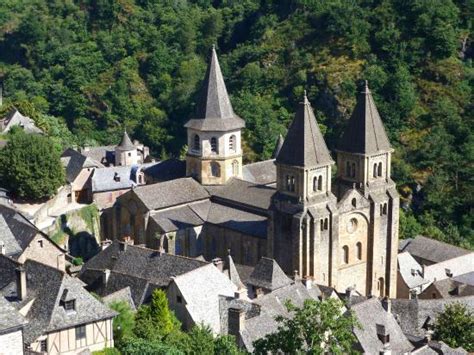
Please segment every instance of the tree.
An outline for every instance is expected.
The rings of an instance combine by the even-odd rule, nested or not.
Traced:
[[[288,311],[292,313],[292,318],[285,318],[281,316],[275,317],[279,325],[277,331],[266,336],[254,342],[255,353],[260,354],[275,353],[280,352],[293,354],[303,352],[315,354],[322,354],[329,353],[333,354],[354,353],[352,347],[356,340],[355,336],[352,331],[354,327],[359,326],[355,316],[349,311],[344,314],[343,309],[344,305],[341,301],[333,299],[319,301],[311,300],[305,300],[303,307],[299,308],[288,302],[286,305]]]
[[[459,303],[451,303],[446,306],[442,313],[438,315],[434,328],[435,332],[435,338],[444,342],[453,348],[462,347],[469,352],[474,351],[474,313],[472,310],[468,309],[466,305]]]
[[[129,339],[134,335],[133,330],[135,326],[135,316],[133,312],[128,303],[121,301],[111,303],[109,307],[119,313],[114,319],[113,322],[114,342],[116,347],[121,348],[125,343]]]
[[[8,143],[6,147],[0,151],[0,183],[16,196],[26,199],[37,200],[52,196],[56,193],[58,188],[64,184],[65,180],[64,170],[61,164],[59,151],[55,148],[53,143],[46,137],[40,135],[28,134],[24,133],[21,129],[18,129],[8,135]]]

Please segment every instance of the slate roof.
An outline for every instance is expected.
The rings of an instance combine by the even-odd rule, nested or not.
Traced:
[[[369,354],[379,354],[383,348],[383,344],[379,339],[377,335],[377,324],[384,326],[390,337],[390,347],[393,353],[398,354],[407,353],[413,349],[413,345],[409,341],[391,313],[386,312],[378,298],[372,298],[362,302],[358,303],[350,307],[362,326],[362,328],[355,328],[353,330],[364,353]]]
[[[4,297],[0,295],[0,334],[2,334],[15,331],[20,328],[23,328],[27,321]]]
[[[167,207],[175,206],[209,198],[209,194],[203,186],[191,178],[183,178],[154,184],[136,187],[133,191],[149,210],[156,210]]]
[[[424,293],[421,293],[419,297],[422,298],[432,298],[431,289],[434,288],[439,292],[441,298],[446,298],[467,296],[474,295],[474,286],[466,284],[456,281],[453,279],[445,279],[443,280],[435,281],[430,285],[431,287],[427,288]]]
[[[92,184],[92,189],[93,193],[126,189],[129,189],[137,185],[134,179],[133,170],[135,166],[118,166],[114,167],[96,168],[91,178]]]
[[[279,153],[280,152],[284,142],[284,139],[282,135],[280,134],[273,152],[272,154],[272,158],[275,159],[276,159]]]
[[[203,131],[227,131],[240,129],[245,127],[245,122],[234,113],[227,91],[214,46],[211,52],[211,57],[206,74],[205,78],[202,84],[199,100],[197,104],[196,116],[185,124],[185,127]]]
[[[16,108],[13,108],[7,115],[4,119],[3,123],[0,127],[3,127],[2,132],[8,131],[14,126],[21,126],[26,133],[40,134],[44,132],[36,126],[34,121],[30,118],[21,114]]]
[[[338,150],[347,152],[365,154],[374,154],[379,152],[388,151],[392,149],[379,114],[366,81],[365,89],[359,94],[356,105],[342,137],[338,145]]]
[[[124,151],[134,150],[136,149],[135,145],[132,142],[127,132],[125,130],[122,137],[122,138],[119,144],[116,148],[116,149]]]
[[[113,303],[118,302],[124,302],[128,304],[132,310],[136,310],[136,307],[132,297],[131,290],[129,286],[127,286],[122,289],[115,292],[109,294],[109,295],[102,297],[102,301],[105,305],[109,306]]]
[[[161,161],[151,165],[143,168],[143,171],[147,177],[149,177],[155,182],[160,182],[182,178],[186,176],[186,162],[176,159],[166,159],[168,160]]]
[[[276,159],[276,163],[288,165],[292,166],[309,167],[326,165],[334,163],[325,142],[317,123],[314,113],[308,100],[305,94],[304,100],[299,106],[294,119],[289,127],[288,132],[280,151]]]
[[[231,178],[225,186],[207,187],[215,201],[223,201],[228,204],[237,205],[241,205],[255,208],[266,211],[270,208],[272,196],[275,194],[276,190],[275,188],[246,181],[235,178]]]
[[[85,156],[90,158],[102,164],[113,164],[115,160],[115,145],[108,146],[88,147],[81,149],[80,153]]]
[[[420,348],[413,351],[412,354],[417,355],[440,355],[438,354],[447,355],[466,355],[469,353],[461,347],[456,348],[452,348],[448,346],[448,345],[441,341],[431,341]]]
[[[185,229],[191,227],[198,226],[204,224],[204,220],[195,212],[191,204],[182,206],[162,211],[152,212],[149,217],[157,224],[164,233]],[[199,202],[201,204],[205,204],[209,206],[209,201]]]
[[[474,271],[474,252],[469,254],[463,255],[450,259],[434,264],[424,267],[424,277],[432,281],[445,279],[465,274]]]
[[[240,232],[246,234],[262,238],[266,238],[267,234],[267,226],[268,222],[267,217],[235,208],[216,203],[212,203],[208,215],[207,222],[216,225]]]
[[[84,264],[79,276],[81,280],[88,284],[88,289],[98,293],[99,295],[104,296],[130,286],[133,300],[137,306],[147,301],[147,297],[151,294],[151,289],[155,287],[166,287],[173,276],[177,276],[208,264],[209,263],[189,258],[162,253],[156,250],[130,245],[126,245],[126,250],[120,250],[121,242],[115,241],[112,244]],[[108,282],[104,285],[102,279],[104,270],[107,269],[111,271]]]
[[[66,180],[70,183],[74,182],[77,177],[81,171],[85,168],[100,168],[104,167],[100,162],[96,162],[71,148],[67,148],[61,156],[61,162],[65,168],[66,176]]]
[[[244,165],[242,168],[242,175],[243,180],[256,184],[262,185],[275,184],[277,179],[276,174],[276,166],[273,159],[267,160]]]
[[[173,281],[181,294],[186,305],[186,308],[193,321],[197,325],[203,323],[209,326],[215,335],[220,333],[219,296],[233,297],[237,287],[220,271],[213,265],[213,264],[209,264],[176,277]]]
[[[455,302],[459,302],[465,305],[470,309],[474,311],[474,296],[464,296],[466,297],[461,297],[446,299],[395,299],[391,300],[392,308],[392,313],[396,314],[397,319],[404,333],[417,336],[424,336],[424,330],[422,329],[429,317],[433,323],[435,322],[437,315],[444,310],[445,306]]]
[[[268,290],[273,291],[279,288],[292,284],[293,282],[283,271],[274,259],[271,259],[266,257],[262,257],[257,264],[254,269],[249,279],[248,283],[251,285],[262,288]]]
[[[445,243],[434,239],[422,236],[417,236],[416,238],[407,243],[401,251],[406,251],[416,258],[426,260],[432,263],[438,263],[457,257],[471,253],[471,251]]]
[[[407,252],[399,253],[397,257],[398,263],[398,270],[403,280],[409,289],[413,289],[414,288],[431,282],[423,277],[423,270],[420,264]]]
[[[244,288],[245,287],[241,279],[238,271],[231,255],[229,254],[227,257],[227,262],[226,269],[225,271],[230,280],[237,288],[238,289]]]
[[[12,305],[19,309],[33,300],[32,306],[26,315],[28,322],[24,329],[24,342],[29,344],[35,341],[40,335],[84,324],[95,322],[113,317],[117,314],[105,306],[86,291],[80,281],[71,277],[59,270],[31,260],[27,260],[24,265],[27,278],[27,296],[25,300],[17,300],[16,287],[10,288],[6,287],[0,291],[10,301]],[[75,311],[66,312],[60,303],[66,293],[67,299],[75,299]],[[16,277],[11,283],[16,284]]]

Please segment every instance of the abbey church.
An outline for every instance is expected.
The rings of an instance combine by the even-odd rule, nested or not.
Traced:
[[[310,102],[304,95],[285,138],[278,141],[273,159],[246,165],[242,163],[242,130],[245,126],[245,120],[234,113],[226,88],[216,53],[213,49],[195,115],[186,123],[188,149],[185,162],[176,162],[169,167],[183,164],[182,174],[165,174],[161,177],[145,172],[146,184],[135,187],[118,198],[109,214],[111,221],[110,238],[115,237],[164,252],[191,257],[203,256],[207,261],[219,257],[224,259],[230,251],[235,263],[253,266],[264,256],[275,259],[287,274],[311,280],[318,284],[334,287],[340,293],[352,288],[364,295],[396,297],[399,198],[390,175],[392,149],[367,83],[358,95],[356,106],[335,153],[336,163],[329,151],[317,123]],[[167,167],[167,160],[157,165]]]

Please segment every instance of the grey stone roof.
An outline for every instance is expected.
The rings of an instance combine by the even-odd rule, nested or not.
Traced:
[[[198,226],[204,224],[204,220],[193,210],[192,205],[186,205],[162,211],[153,212],[150,214],[150,218],[153,219],[163,232],[166,233],[191,227]],[[208,201],[198,203],[201,204],[209,205]]]
[[[85,156],[90,158],[102,164],[114,164],[115,160],[115,145],[111,145],[109,146],[87,147],[81,149],[80,153]]]
[[[186,162],[176,159],[166,159],[168,160],[161,161],[151,165],[143,168],[143,171],[147,178],[151,178],[155,182],[162,182],[175,179],[182,178],[186,176]]]
[[[23,328],[27,321],[4,297],[0,295],[0,335],[5,333],[14,331],[20,328]]]
[[[119,144],[119,145],[115,148],[123,151],[127,151],[136,149],[135,145],[132,142],[127,132],[125,130],[122,137],[122,138]]]
[[[234,113],[227,91],[214,46],[211,52],[211,58],[204,81],[203,81],[199,100],[197,104],[196,116],[185,124],[185,127],[203,131],[227,131],[240,129],[246,126],[244,121]]]
[[[413,289],[414,288],[431,282],[423,277],[423,270],[420,264],[407,252],[402,253],[398,254],[397,258],[398,262],[398,270],[401,277],[409,289]]]
[[[266,211],[270,208],[272,196],[275,194],[276,190],[275,188],[246,181],[235,178],[231,178],[225,186],[207,187],[215,201],[223,201],[227,204],[240,205],[251,207]]]
[[[135,166],[118,166],[116,167],[108,167],[95,169],[95,170],[91,178],[92,184],[92,189],[93,193],[126,189],[129,189],[136,185],[132,171]]]
[[[424,292],[420,294],[420,298],[432,298],[431,291],[432,287],[436,289],[439,293],[442,299],[443,298],[460,297],[465,296],[469,296],[474,295],[474,286],[466,284],[456,281],[453,279],[446,279],[433,282]]]
[[[440,355],[438,354],[445,355],[467,355],[468,353],[467,351],[460,347],[454,349],[450,347],[442,341],[431,341],[426,344],[420,348],[412,352],[412,354],[417,355]]]
[[[70,183],[74,182],[77,177],[81,171],[85,168],[100,168],[105,167],[100,163],[95,161],[87,157],[73,149],[69,148],[62,153],[61,158],[61,162],[65,168],[66,176],[66,180]]]
[[[272,154],[272,158],[275,159],[276,159],[284,143],[284,139],[282,135],[280,134],[276,145]]]
[[[406,251],[416,258],[426,260],[433,263],[437,263],[471,253],[470,251],[465,249],[448,244],[437,240],[422,236],[417,236],[416,238],[407,243],[401,251]]]
[[[445,299],[395,299],[391,300],[392,306],[392,313],[396,314],[397,319],[404,333],[417,336],[424,336],[423,327],[429,317],[434,323],[439,313],[443,311],[446,305],[456,302],[459,302],[465,305],[470,309],[474,311],[474,296],[468,296],[464,297],[461,297]]]
[[[245,287],[240,278],[240,276],[235,264],[231,255],[229,254],[227,257],[226,274],[228,275],[229,279],[237,288],[238,289],[244,288]]]
[[[365,89],[359,95],[356,105],[342,137],[338,145],[338,150],[354,153],[367,154],[374,154],[378,152],[387,151],[391,151],[391,146],[387,136],[381,119],[375,104],[371,93],[366,82]]]
[[[267,217],[235,208],[216,203],[212,203],[209,212],[207,223],[208,223],[220,226],[246,234],[262,238],[266,238],[267,234],[267,223],[268,225]]]
[[[118,302],[124,302],[128,304],[132,310],[136,310],[136,307],[132,297],[131,290],[129,286],[127,286],[122,289],[112,293],[106,296],[102,297],[102,301],[105,305],[109,306],[113,303]]]
[[[244,165],[242,169],[243,180],[256,184],[262,185],[275,184],[277,179],[276,174],[276,166],[273,159],[267,160]]]
[[[156,250],[130,245],[126,245],[126,250],[120,250],[121,243],[114,241],[111,245],[89,260],[83,267],[78,277],[88,285],[88,289],[98,293],[100,296],[106,296],[125,287],[130,286],[132,297],[136,305],[138,306],[147,301],[147,297],[151,294],[149,288],[158,287],[166,287],[173,276],[177,276],[208,264],[209,263],[189,258],[162,253]],[[111,271],[108,282],[105,286],[102,280],[103,272],[106,268]]]
[[[473,272],[469,272],[452,278],[452,280],[468,285],[474,286],[474,270]]]
[[[262,257],[257,264],[254,269],[249,279],[248,284],[266,289],[272,291],[285,286],[292,284],[293,282],[283,271],[274,259]]]
[[[157,210],[162,208],[175,206],[209,198],[209,194],[203,186],[191,178],[183,178],[150,185],[140,186],[134,189],[133,192],[143,203],[149,210]]]
[[[27,278],[27,295],[26,299],[19,301],[16,292],[16,287],[11,288],[7,287],[1,290],[4,296],[18,309],[34,300],[26,316],[29,323],[24,327],[24,342],[29,344],[36,340],[40,335],[59,330],[73,327],[77,325],[86,324],[114,317],[116,313],[105,306],[86,291],[80,281],[71,277],[59,270],[31,260],[27,260],[24,265]],[[67,299],[75,299],[75,311],[66,312],[60,301],[67,293]],[[16,277],[11,282],[16,284]],[[5,272],[2,268],[1,273]]]
[[[398,354],[407,353],[413,349],[413,345],[411,344],[403,333],[402,330],[391,313],[387,313],[382,306],[379,298],[372,298],[362,302],[358,303],[350,307],[362,326],[362,328],[355,328],[354,332],[364,353],[369,354],[379,354],[383,347],[382,343],[377,336],[377,324],[384,326],[390,337],[390,347],[393,353]]]
[[[36,126],[34,121],[30,118],[21,114],[16,108],[13,108],[7,115],[3,120],[0,120],[0,126],[1,132],[6,132],[10,130],[14,126],[20,126],[27,133],[40,134],[44,132]]]
[[[317,123],[311,105],[305,95],[304,102],[300,103],[294,119],[290,126],[282,147],[276,159],[276,163],[288,165],[292,166],[309,167],[326,165],[334,163],[325,142]]]
[[[214,333],[218,334],[220,330],[219,296],[233,297],[237,287],[221,272],[212,264],[207,265],[175,277],[173,281],[177,287],[182,296],[188,312],[195,325],[203,323],[209,326]]]

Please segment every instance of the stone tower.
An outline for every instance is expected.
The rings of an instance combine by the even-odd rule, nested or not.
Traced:
[[[115,166],[128,166],[138,164],[140,158],[138,154],[137,148],[132,142],[127,132],[124,131],[120,144],[116,146],[115,151]]]
[[[197,107],[196,115],[186,123],[188,142],[188,149],[186,159],[187,176],[193,176],[204,185],[219,185],[224,184],[232,177],[242,177],[242,163],[241,130],[245,125],[244,121],[234,113],[227,91],[214,46],[211,52],[211,56],[207,71],[201,90],[201,95]]]
[[[331,232],[334,228],[333,221],[336,212],[336,199],[331,190],[331,168],[334,163],[328,150],[315,118],[311,106],[305,94],[304,100],[300,103],[294,119],[290,126],[286,137],[275,161],[277,172],[277,193],[273,196],[272,207],[272,228],[269,234],[269,247],[270,253],[277,261],[287,274],[297,271],[300,276],[312,278],[319,283],[329,285],[331,274],[330,266],[331,254]]]
[[[393,152],[371,93],[366,82],[363,90],[359,93],[356,106],[337,149],[337,160],[338,170],[335,190],[338,198],[339,222],[339,230],[334,245],[336,250],[334,262],[338,277],[334,282],[339,290],[349,287],[353,287],[363,294],[395,297],[396,291],[399,199],[394,182],[390,179],[391,153]]]

